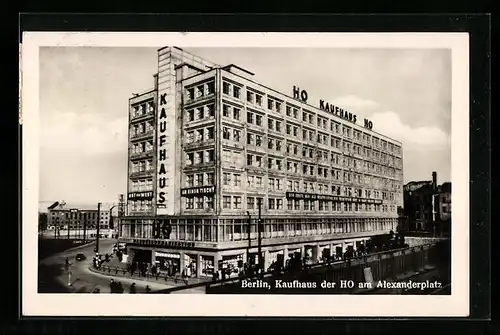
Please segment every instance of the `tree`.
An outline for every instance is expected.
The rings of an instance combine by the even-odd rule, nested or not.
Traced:
[[[39,213],[39,220],[38,227],[39,231],[43,232],[44,231],[47,229],[48,219],[48,217],[46,213]]]

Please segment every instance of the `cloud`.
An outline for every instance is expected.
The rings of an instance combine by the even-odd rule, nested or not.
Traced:
[[[128,121],[127,117],[121,117],[116,119],[106,120],[95,114],[83,113],[77,114],[73,112],[63,112],[61,113],[55,113],[43,119],[41,126],[41,147],[53,150],[73,150],[82,154],[87,155],[106,154],[127,151]]]
[[[374,125],[374,130],[397,140],[403,143],[403,146],[426,146],[427,148],[421,150],[433,150],[431,149],[449,145],[450,143],[450,137],[441,129],[435,126],[425,126],[413,127],[402,122],[399,115],[391,111],[387,111],[383,112],[376,112],[369,117]]]
[[[348,96],[343,96],[335,99],[331,101],[331,103],[344,109],[350,110],[354,112],[363,111],[367,112],[377,108],[381,105],[373,100],[365,99],[361,98],[355,95],[346,95]]]

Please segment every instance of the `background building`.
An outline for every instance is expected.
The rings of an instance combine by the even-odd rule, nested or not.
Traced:
[[[450,232],[451,214],[451,183],[447,182],[440,185],[437,184],[437,172],[432,172],[432,180],[428,181],[414,181],[407,183],[404,187],[404,213],[408,223],[407,230],[412,231],[425,231],[440,234],[445,234]]]
[[[402,143],[372,131],[370,121],[365,119],[364,126],[357,125],[355,114],[321,101],[319,108],[308,104],[302,91],[294,87],[290,96],[253,81],[253,73],[232,64],[222,67],[173,47],[158,50],[158,74],[154,76],[154,88],[131,98],[129,102],[129,155],[127,209],[120,228],[121,241],[127,244],[129,259],[146,262],[156,262],[163,268],[187,269],[194,276],[208,275],[222,267],[236,273],[243,263],[257,263],[257,219],[260,202],[263,221],[262,238],[262,255],[265,268],[274,262],[283,263],[295,254],[316,262],[325,254],[342,254],[348,246],[355,248],[371,236],[395,230],[398,222],[397,208],[403,205]]]
[[[56,202],[48,207],[48,225],[49,229],[53,229],[57,227],[61,229],[83,229],[84,225],[88,229],[92,229],[96,228],[99,221],[101,229],[109,229],[110,215],[109,207],[104,207],[102,206],[98,217],[97,205],[94,206],[70,204]]]

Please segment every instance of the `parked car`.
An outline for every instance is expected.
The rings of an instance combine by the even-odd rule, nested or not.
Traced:
[[[75,258],[78,261],[82,261],[86,259],[86,256],[82,253],[78,253]]]

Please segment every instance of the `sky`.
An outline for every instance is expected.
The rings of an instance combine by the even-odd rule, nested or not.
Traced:
[[[419,180],[430,180],[432,171],[437,171],[438,184],[451,180],[451,51],[447,49],[350,49],[316,48],[182,48],[187,51],[220,65],[235,64],[254,73],[254,80],[289,95],[294,85],[308,91],[308,103],[318,107],[320,98],[358,115],[358,125],[365,117],[373,121],[373,130],[398,140],[403,144],[404,182]],[[63,201],[75,203],[117,202],[119,193],[126,193],[127,168],[128,99],[134,94],[153,88],[153,75],[157,70],[157,48],[41,47],[40,52],[40,201]]]

